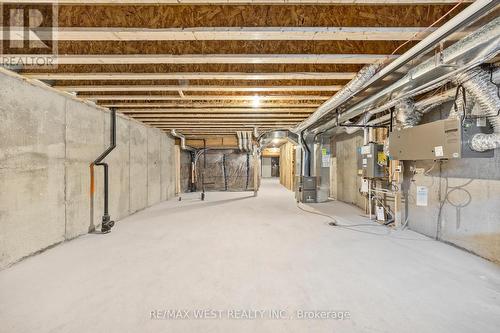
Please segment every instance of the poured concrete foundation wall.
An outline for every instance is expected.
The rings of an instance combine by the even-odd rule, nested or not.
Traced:
[[[434,161],[404,162],[405,176],[405,188],[408,188],[408,227],[423,234],[455,245],[493,261],[500,262],[500,151],[496,150],[494,158],[474,159],[468,158],[446,161],[433,165]],[[333,179],[331,193],[337,199],[364,208],[364,198],[359,194],[360,178],[356,173],[357,166],[356,149],[363,144],[362,131],[352,135],[342,134],[331,139],[334,150],[331,173]],[[424,123],[446,118],[452,105],[448,103],[426,115],[422,121]],[[416,206],[417,186],[425,186],[428,191],[427,206]],[[412,166],[428,171],[426,176],[421,173],[414,175],[409,171]],[[394,208],[392,202],[386,202],[390,207]]]
[[[431,237],[436,238],[456,245],[493,261],[500,262],[500,150],[496,149],[494,158],[468,158],[445,161],[435,164],[431,161],[405,162],[405,179],[412,179],[408,183],[408,224],[410,228]],[[431,113],[427,114],[422,123],[433,121],[447,117],[452,105],[448,103]],[[428,197],[427,206],[416,206],[417,186],[425,186],[428,191]],[[427,175],[421,174],[412,175],[409,170],[412,165],[424,170],[428,170]]]
[[[38,83],[26,80],[16,75],[1,70],[0,80],[0,269],[40,250],[88,232],[90,227],[100,223],[103,209],[103,180],[101,167],[95,167],[95,183],[94,208],[92,213],[90,191],[90,164],[109,144],[109,112],[50,89]],[[174,140],[161,131],[122,116],[117,116],[117,147],[106,159],[110,168],[109,192],[110,196],[110,212],[112,219],[118,220],[157,202],[173,197],[175,189]]]

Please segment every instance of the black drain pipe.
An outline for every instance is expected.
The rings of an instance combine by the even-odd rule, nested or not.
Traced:
[[[250,164],[250,155],[248,152],[246,155],[246,181],[245,190],[248,190],[249,182]]]
[[[204,159],[202,177],[202,187],[201,200],[204,201],[205,199],[205,183],[204,179],[206,166],[206,155],[207,149],[206,144],[206,140],[204,137],[203,142],[204,146],[203,155]]]
[[[103,233],[108,233],[114,225],[114,221],[111,221],[109,214],[109,190],[108,186],[109,180],[108,173],[108,165],[106,162],[102,162],[108,155],[116,146],[116,110],[114,109],[110,109],[111,113],[110,128],[110,145],[91,165],[92,171],[94,165],[98,165],[103,166],[104,170],[104,213],[102,218],[101,231]]]
[[[226,192],[228,189],[227,175],[226,164],[226,154],[223,154],[222,159],[223,174],[224,182],[224,188]]]

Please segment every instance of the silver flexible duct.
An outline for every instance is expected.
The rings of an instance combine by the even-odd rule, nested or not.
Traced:
[[[396,106],[396,117],[397,125],[401,128],[407,128],[412,127],[418,124],[421,120],[422,114],[416,110],[415,105],[413,99],[403,99],[398,102]]]
[[[446,102],[451,101],[454,99],[456,93],[456,89],[451,89],[439,94],[417,102],[415,104],[415,109],[421,113],[422,115],[439,106]]]
[[[248,141],[247,132],[243,131],[240,133],[242,133],[243,149],[243,151],[248,151]]]
[[[369,79],[371,79],[381,65],[379,64],[370,64],[372,65],[367,65],[360,70],[354,78],[332,97],[320,106],[318,108],[314,113],[305,120],[289,131],[296,133],[300,133],[315,123],[321,118],[345,102],[355,93],[362,88]]]
[[[474,104],[474,102],[470,94],[465,93],[465,97],[462,90],[460,89],[456,95],[455,105],[454,105],[450,111],[448,119],[461,117],[464,114],[468,114],[472,111]],[[464,97],[465,99],[465,104],[464,101]]]
[[[455,89],[450,89],[442,93],[417,102],[414,105],[414,111],[422,115],[439,106],[446,102],[453,100],[455,95]],[[390,120],[390,113],[375,119],[370,120],[373,116],[372,112],[367,112],[360,119],[356,124],[359,125],[377,125],[383,122]],[[362,129],[361,127],[344,127],[340,126],[333,129],[330,134],[332,135],[342,133],[345,129],[345,133],[352,134]]]
[[[243,150],[242,134],[241,131],[237,131],[236,134],[237,134],[238,142],[238,148],[240,151]]]
[[[251,152],[252,150],[252,132],[250,131],[246,131],[248,132],[244,132],[246,136],[246,150],[247,152]]]
[[[171,135],[174,137],[179,138],[180,140],[181,145],[180,146],[182,150],[195,151],[193,148],[186,145],[186,141],[185,136],[179,133],[177,133],[175,129],[172,129],[171,131]]]
[[[496,85],[490,81],[491,74],[481,68],[476,68],[463,74],[457,79],[457,83],[462,85],[466,91],[479,106],[480,110],[480,114],[486,116],[493,127],[495,133],[489,134],[482,134],[482,133],[474,135],[470,143],[473,150],[480,151],[484,151],[499,148],[500,146],[500,99],[498,95],[498,89]]]
[[[248,150],[247,143],[247,139],[246,132],[242,131],[241,133],[242,137],[242,149],[243,151],[247,151]]]
[[[253,136],[257,139],[259,137],[258,128],[256,127],[254,127],[253,132]]]
[[[478,65],[498,54],[500,48],[499,44],[500,36],[500,18],[495,18],[490,22],[444,50],[441,54],[441,61],[437,63],[434,57],[415,67],[402,78],[381,91],[367,98],[340,115],[338,121],[342,123],[359,115],[366,112],[376,114],[395,106],[399,100],[412,97],[435,89],[452,80],[455,76],[461,72]],[[412,89],[408,91],[409,88],[403,88],[413,82],[417,82],[445,64],[454,64],[465,58],[469,57],[472,50],[478,54],[461,67],[430,81],[426,81]],[[378,100],[387,96],[392,96],[395,92],[404,90],[395,96],[392,100],[380,106],[376,105]],[[336,125],[336,120],[332,120],[317,128],[313,131],[318,132]]]

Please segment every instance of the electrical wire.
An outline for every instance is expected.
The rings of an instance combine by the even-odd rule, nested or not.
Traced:
[[[442,213],[446,202],[457,209],[457,227],[461,226],[460,225],[460,217],[459,210],[469,205],[472,200],[472,196],[470,192],[464,188],[470,184],[474,181],[474,179],[470,179],[462,185],[454,186],[449,185],[448,177],[444,177],[445,183],[445,194],[443,198],[440,203],[438,214],[436,230],[436,234],[435,238],[438,240],[441,232],[441,227]],[[467,195],[467,199],[462,204],[458,204],[454,203],[450,200],[450,194],[457,191],[462,191]]]
[[[435,167],[438,163],[438,160],[435,160],[433,164],[430,168],[425,171],[424,170],[424,175],[427,176],[429,176],[429,174]]]
[[[321,212],[308,210],[301,207],[300,203],[297,203],[297,208],[305,212],[329,218],[331,221],[328,225],[356,232],[378,236],[385,236],[391,238],[403,240],[420,241],[435,241],[432,239],[419,239],[413,238],[399,237],[392,235],[391,231],[388,227],[386,230],[388,232],[381,233],[371,232],[369,231],[356,229],[356,227],[387,227],[387,225],[381,224],[339,224],[338,221],[339,217],[335,217],[328,214],[322,213]]]
[[[442,16],[422,31],[416,33],[409,39],[397,47],[391,54],[392,55],[393,55],[400,49],[405,45],[414,40],[418,35],[425,34],[428,30],[441,21],[458,7],[463,3],[463,0],[461,0],[453,7],[447,12]]]

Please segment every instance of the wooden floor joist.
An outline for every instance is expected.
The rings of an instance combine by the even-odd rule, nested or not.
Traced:
[[[158,114],[171,112],[180,114],[187,113],[243,113],[241,114],[250,113],[264,114],[273,113],[307,113],[314,112],[317,108],[292,108],[294,109],[286,108],[250,108],[194,108],[182,109],[170,108],[172,109],[160,108],[155,109],[147,108],[125,109],[118,109],[120,112],[128,114],[135,113],[158,113]]]
[[[86,5],[95,4],[147,4],[152,5],[163,4],[167,5],[190,4],[196,5],[207,4],[219,4],[228,5],[232,4],[237,5],[251,4],[256,5],[271,5],[269,4],[282,5],[305,4],[309,5],[314,4],[336,4],[343,5],[356,4],[383,5],[422,4],[453,4],[457,2],[457,0],[240,0],[217,0],[213,1],[197,0],[16,0],[17,3],[45,3],[68,4],[82,4]],[[13,0],[0,0],[0,3],[11,3]],[[466,3],[475,1],[473,0],[465,0]]]
[[[210,124],[218,123],[223,124],[228,122],[244,124],[242,123],[249,123],[248,122],[257,124],[262,123],[281,123],[285,122],[290,123],[297,123],[303,120],[309,116],[307,115],[296,117],[282,117],[278,118],[274,115],[270,115],[269,117],[238,117],[234,115],[229,115],[226,117],[183,117],[158,118],[144,117],[145,118],[137,117],[133,117],[133,118],[143,122],[154,124],[175,123],[179,123]]]
[[[187,95],[186,94],[182,97],[178,95],[173,96],[157,95],[80,95],[78,97],[90,100],[101,101],[101,100],[130,101],[160,101],[158,100],[178,101],[251,101],[256,97],[253,95]],[[323,101],[328,100],[331,96],[305,95],[259,95],[259,101],[287,101],[308,100]]]
[[[277,129],[290,128],[294,126],[293,124],[261,124],[253,125],[231,124],[226,124],[222,125],[218,124],[216,125],[212,124],[208,125],[200,125],[192,126],[189,124],[161,124],[157,125],[151,125],[151,126],[162,129],[178,129],[179,131],[196,130],[204,130],[208,129],[219,130],[234,131],[234,132],[243,130],[251,131],[255,126],[262,130],[268,130]]]
[[[305,41],[314,40],[404,40],[410,39],[419,40],[435,30],[434,28],[428,29],[417,27],[207,27],[152,29],[140,28],[113,28],[103,27],[97,28],[59,27],[56,32],[56,38],[60,41],[168,41],[191,40],[197,41],[204,40],[301,40]],[[52,32],[38,29],[37,33],[43,36],[44,32],[47,36]],[[22,34],[11,36],[12,40],[22,40]]]
[[[208,124],[216,127],[220,125],[235,124],[246,126],[262,126],[288,123],[292,124],[300,122],[299,120],[293,119],[278,119],[268,118],[270,119],[235,118],[219,119],[221,118],[213,119],[208,118],[199,120],[195,119],[156,119],[145,121],[143,122],[154,124],[156,125],[160,124],[183,123],[187,124],[189,128],[189,126],[194,126],[194,127],[205,124]]]
[[[349,80],[353,78],[356,73],[350,72],[295,72],[271,73],[234,73],[216,72],[206,73],[202,72],[186,73],[178,72],[180,73],[23,73],[24,76],[35,79],[44,80],[69,80],[73,81],[78,80]]]
[[[121,112],[134,112],[138,109],[144,108],[148,110],[148,112],[156,112],[160,108],[171,108],[178,112],[183,112],[192,108],[196,108],[203,111],[219,108],[221,112],[232,111],[236,108],[250,108],[253,110],[257,110],[267,108],[273,108],[269,110],[281,110],[285,110],[287,112],[300,112],[307,108],[317,108],[322,103],[267,103],[259,102],[259,108],[252,108],[252,102],[240,103],[222,103],[218,102],[214,103],[213,102],[201,103],[192,103],[188,102],[183,104],[179,103],[103,103],[98,105],[109,108],[112,107],[121,110]],[[133,108],[136,110],[129,110]]]
[[[262,131],[292,127],[309,116],[324,102],[341,89],[366,64],[389,63],[437,29],[467,5],[454,0],[244,0],[17,0],[0,0],[0,4],[58,3],[58,26],[53,36],[59,53],[53,59],[56,66],[44,68],[36,65],[40,58],[35,54],[1,55],[0,66],[20,62],[26,65],[19,72],[27,78],[41,80],[57,89],[75,94],[79,98],[92,101],[101,107],[115,108],[121,113],[151,126],[165,130],[175,128],[187,136],[222,134],[234,135],[237,130],[251,131],[256,125]],[[0,34],[0,40],[24,40],[26,32]],[[36,29],[37,38],[52,31],[43,25]],[[35,52],[27,48],[17,52]]]
[[[381,62],[385,60],[397,58],[397,55],[371,54],[188,54],[178,55],[160,54],[156,55],[146,54],[120,55],[111,55],[107,54],[99,55],[79,54],[81,55],[60,55],[54,58],[54,65],[81,64],[367,64]],[[40,57],[33,54],[26,54],[22,55],[2,56],[0,59],[3,63],[17,63],[36,64]]]
[[[207,85],[135,85],[80,85],[78,86],[54,86],[54,88],[65,91],[74,92],[95,92],[104,91],[108,92],[131,91],[208,91],[231,92],[268,92],[301,91],[337,91],[341,89],[342,85],[308,86],[268,86],[264,87],[252,86],[229,86]]]
[[[241,121],[239,120],[257,121],[261,120],[270,121],[277,120],[275,121],[289,120],[293,120],[302,119],[306,118],[309,114],[295,114],[291,115],[287,114],[262,114],[258,115],[252,114],[230,114],[230,113],[222,115],[204,114],[173,114],[151,115],[152,114],[137,115],[131,116],[137,119],[141,119],[141,121],[161,121],[184,120],[191,119],[194,121],[225,121],[232,120]]]

